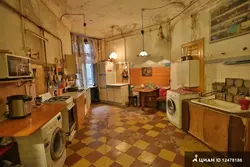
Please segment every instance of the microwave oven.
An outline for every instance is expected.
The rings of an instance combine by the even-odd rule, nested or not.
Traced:
[[[1,53],[0,56],[0,79],[6,79],[29,78],[33,77],[33,75],[31,67],[30,58],[26,57],[19,56],[11,54],[5,53]]]

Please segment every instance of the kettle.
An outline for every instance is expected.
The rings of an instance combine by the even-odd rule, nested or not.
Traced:
[[[31,114],[32,105],[31,102],[32,98],[31,96],[23,95],[15,95],[13,96],[8,96],[7,98],[7,102],[9,110],[8,118],[23,118]]]

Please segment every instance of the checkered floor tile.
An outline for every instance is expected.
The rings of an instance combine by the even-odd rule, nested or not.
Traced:
[[[167,120],[163,112],[148,113],[141,111],[137,108],[121,108],[113,106],[98,104],[91,107],[91,115],[86,120],[83,128],[77,131],[76,135],[71,144],[67,145],[67,157],[64,167],[110,167],[142,167],[146,166],[159,167],[180,167],[184,166],[184,151],[210,151],[207,147],[191,136],[178,129]]]

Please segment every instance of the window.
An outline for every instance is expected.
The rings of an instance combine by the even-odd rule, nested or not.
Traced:
[[[87,78],[87,82],[88,86],[93,86],[94,84],[94,69],[93,64],[86,64],[86,68]]]
[[[85,79],[85,83],[87,86],[88,87],[93,86],[95,82],[94,68],[94,64],[88,62],[91,62],[91,56],[92,58],[91,53],[92,55],[91,51],[90,44],[85,44],[84,46],[84,50],[86,57],[86,63],[85,67],[86,71],[85,73],[86,77],[84,77]]]

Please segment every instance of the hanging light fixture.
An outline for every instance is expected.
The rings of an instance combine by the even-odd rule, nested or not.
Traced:
[[[118,57],[117,53],[115,51],[114,45],[114,41],[112,41],[113,48],[113,52],[109,55],[109,57],[112,61],[112,59],[117,59]],[[112,28],[112,38],[113,36],[113,32],[114,26],[110,27]]]
[[[87,25],[85,19],[85,15],[83,15],[83,18],[84,22],[83,20],[84,24],[83,22],[84,30],[84,44],[88,44],[88,42],[86,32],[86,27]]]
[[[144,26],[143,15],[144,9],[142,9],[141,12],[142,27],[141,33],[142,35],[142,50],[139,55],[140,57],[144,57],[148,56],[148,53],[145,51],[144,46]]]

